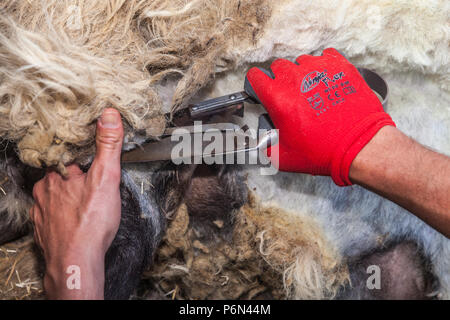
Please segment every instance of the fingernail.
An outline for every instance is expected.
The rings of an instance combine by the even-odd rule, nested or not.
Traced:
[[[119,124],[119,116],[118,112],[111,110],[112,111],[105,110],[102,115],[100,119],[101,125],[106,128],[117,128]]]

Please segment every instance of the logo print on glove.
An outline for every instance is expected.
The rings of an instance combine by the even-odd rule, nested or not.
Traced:
[[[305,76],[302,82],[301,87],[301,92],[304,93],[308,92],[314,88],[321,82],[323,82],[328,88],[328,81],[332,80],[328,76],[327,78],[327,74],[326,70],[322,72],[315,71],[311,72]]]
[[[303,80],[301,86],[301,92],[304,93],[311,91],[314,88],[321,82],[327,87],[329,87],[329,83],[330,81],[334,83],[339,80],[343,78],[345,76],[344,72],[339,72],[334,75],[332,79],[330,79],[327,75],[327,70],[322,71],[324,72],[313,71],[306,75]]]
[[[307,99],[311,107],[316,110],[321,110],[324,104],[324,102],[322,98],[319,93],[317,93],[312,96],[308,98]]]

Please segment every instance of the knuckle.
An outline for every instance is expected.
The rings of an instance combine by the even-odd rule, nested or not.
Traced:
[[[298,56],[296,60],[296,61],[300,61],[312,58],[314,57],[312,55],[304,54],[299,56]]]
[[[281,64],[282,64],[284,59],[279,58],[275,60],[271,63],[271,68],[276,67]]]
[[[62,177],[57,173],[55,172],[51,172],[53,173],[49,173],[46,182],[46,186],[49,191],[52,191],[59,188],[58,187],[60,180],[62,180]]]
[[[120,134],[119,134],[114,130],[103,130],[106,131],[99,135],[97,135],[97,142],[115,149],[122,142],[122,138]]]
[[[36,183],[35,183],[33,187],[32,194],[33,198],[37,201],[38,198],[41,192],[43,181],[44,180],[41,180]]]
[[[285,65],[293,64],[292,63],[292,62],[286,59],[281,58],[277,58],[279,59],[274,60],[272,64],[272,66]]]
[[[48,172],[45,178],[44,183],[48,186],[50,187],[55,185],[57,183],[63,179],[61,175],[58,173],[54,171],[50,171],[52,172]]]

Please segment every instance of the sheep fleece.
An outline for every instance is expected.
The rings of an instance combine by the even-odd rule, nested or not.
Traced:
[[[442,0],[383,0],[379,1],[289,0],[276,1],[260,0],[239,1],[235,0],[158,0],[154,1],[120,0],[101,1],[81,0],[74,2],[66,0],[7,0],[0,3],[0,137],[16,144],[21,161],[33,167],[55,166],[63,173],[69,162],[88,163],[94,152],[94,136],[95,120],[105,107],[116,107],[121,113],[126,123],[125,148],[162,133],[165,125],[163,113],[184,106],[193,97],[215,96],[242,89],[244,72],[252,64],[267,64],[277,57],[292,59],[301,54],[319,54],[325,47],[336,47],[354,64],[375,70],[386,78],[390,87],[390,101],[387,110],[400,129],[420,142],[450,156],[450,101],[449,20],[450,2]],[[296,216],[312,219],[323,229],[324,237],[334,245],[342,257],[349,258],[360,255],[391,241],[409,240],[417,243],[431,263],[439,284],[436,294],[441,299],[450,299],[450,241],[398,206],[357,186],[337,188],[329,178],[281,173],[263,177],[255,167],[244,167],[249,185],[264,206],[283,209]],[[256,115],[250,107],[242,122],[255,127]]]

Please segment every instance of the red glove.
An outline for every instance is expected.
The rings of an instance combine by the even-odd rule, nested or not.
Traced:
[[[361,150],[384,125],[395,125],[390,116],[384,112],[382,104],[366,83],[356,68],[343,57],[337,50],[330,48],[323,51],[322,56],[302,55],[296,59],[297,65],[285,59],[278,59],[272,63],[270,72],[256,68],[250,69],[247,74],[248,81],[255,94],[267,110],[275,126],[279,131],[279,155],[271,154],[271,149],[268,149],[268,155],[272,158],[279,156],[279,170],[331,176],[335,183],[340,186],[351,185],[349,178],[349,171],[352,161]]]

